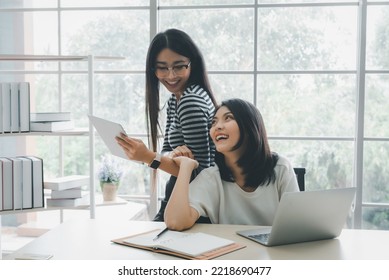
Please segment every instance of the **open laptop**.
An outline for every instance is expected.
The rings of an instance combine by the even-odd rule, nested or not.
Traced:
[[[88,115],[89,119],[104,142],[108,148],[111,153],[116,156],[128,159],[128,158],[121,146],[117,142],[115,138],[116,136],[120,136],[120,132],[121,133],[127,134],[123,128],[120,124],[103,119],[92,115]]]
[[[314,191],[296,192],[284,193],[280,201],[273,223],[271,227],[261,228],[239,231],[236,233],[266,246],[274,246],[294,243],[311,241],[334,238],[339,236],[344,226],[354,198],[356,189],[354,188],[342,188],[336,189]]]

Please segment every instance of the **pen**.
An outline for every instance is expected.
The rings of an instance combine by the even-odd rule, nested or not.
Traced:
[[[167,227],[164,229],[153,238],[153,241],[157,240],[159,237],[167,231],[168,231],[168,228]]]

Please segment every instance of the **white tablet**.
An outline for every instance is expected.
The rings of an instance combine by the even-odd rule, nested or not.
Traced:
[[[116,136],[120,136],[120,133],[127,134],[123,128],[120,124],[96,117],[97,116],[88,115],[89,119],[104,142],[108,148],[111,153],[116,156],[123,158],[128,159],[128,158],[121,146],[117,142],[115,138]]]

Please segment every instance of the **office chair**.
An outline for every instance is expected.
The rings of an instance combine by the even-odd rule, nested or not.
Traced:
[[[306,169],[304,168],[294,168],[294,171],[296,175],[298,184],[300,191],[305,191],[305,177]]]

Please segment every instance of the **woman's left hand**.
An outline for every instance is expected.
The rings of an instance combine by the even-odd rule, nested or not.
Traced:
[[[187,167],[191,169],[192,170],[196,169],[199,165],[199,163],[194,159],[193,159],[186,157],[182,156],[178,156],[178,157],[173,158],[173,160],[178,166],[183,167]]]
[[[170,157],[173,158],[181,156],[187,157],[193,159],[194,159],[194,157],[191,150],[185,145],[184,145],[176,147],[173,151],[172,150],[169,154]]]

